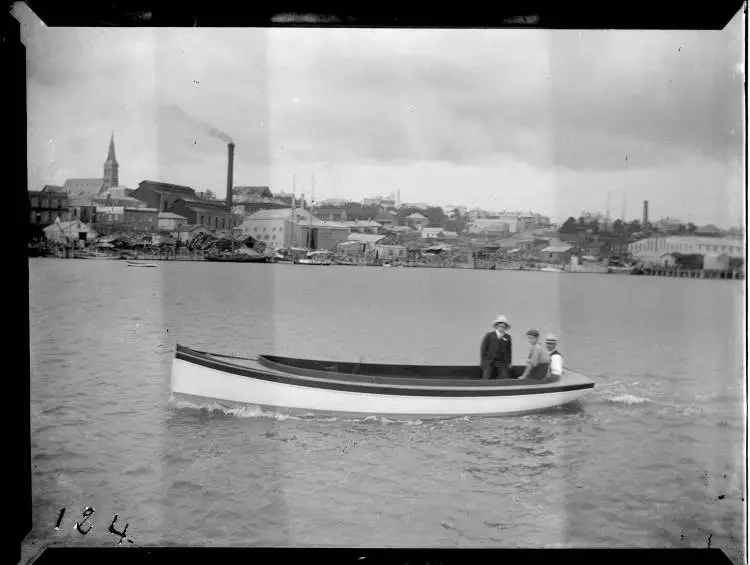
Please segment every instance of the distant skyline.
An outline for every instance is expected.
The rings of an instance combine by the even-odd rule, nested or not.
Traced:
[[[624,31],[276,29],[46,28],[24,4],[15,4],[27,50],[28,145],[29,188],[62,183],[69,177],[101,177],[110,135],[114,131],[121,184],[133,188],[145,178],[226,194],[226,140],[236,142],[234,185],[269,185],[274,192],[291,192],[296,173],[296,193],[312,198],[311,175],[315,175],[315,200],[338,197],[357,200],[401,190],[401,201],[495,209],[532,210],[561,220],[585,210],[604,212],[609,191],[611,218],[620,218],[623,195],[627,197],[627,220],[640,219],[642,200],[650,200],[650,218],[676,217],[686,222],[730,227],[744,222],[744,16],[740,11],[723,31]]]

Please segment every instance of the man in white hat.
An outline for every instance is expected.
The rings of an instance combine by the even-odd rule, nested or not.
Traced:
[[[510,378],[509,368],[512,362],[512,341],[511,337],[507,332],[510,328],[507,318],[503,315],[499,315],[492,323],[493,330],[484,335],[481,345],[480,350],[482,378],[487,379],[502,378],[500,379]]]
[[[563,367],[563,359],[559,351],[557,350],[558,338],[552,334],[548,334],[545,338],[545,344],[549,353],[550,358],[549,377],[558,378],[562,375]]]

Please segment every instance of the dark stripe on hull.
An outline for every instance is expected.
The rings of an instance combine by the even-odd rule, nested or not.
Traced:
[[[398,388],[386,386],[358,385],[343,381],[336,382],[330,381],[309,381],[290,376],[271,374],[228,363],[216,361],[202,356],[177,350],[175,357],[181,360],[219,371],[236,375],[275,383],[299,386],[317,389],[378,395],[399,396],[419,396],[460,398],[471,397],[486,397],[531,395],[573,391],[593,388],[593,383],[538,387],[531,387],[513,390],[500,388],[492,390],[473,390],[467,386],[465,390],[448,390],[433,386],[415,389]],[[487,386],[484,382],[480,381],[473,386]]]

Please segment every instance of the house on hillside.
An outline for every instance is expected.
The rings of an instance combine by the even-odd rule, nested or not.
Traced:
[[[423,227],[421,231],[421,235],[422,239],[438,239],[443,237],[443,232],[442,228]]]
[[[343,222],[347,221],[347,215],[346,211],[343,207],[321,206],[314,209],[315,216],[321,220],[337,222]]]
[[[415,212],[405,217],[406,224],[413,229],[420,231],[429,224],[429,219],[423,215],[417,212]]]
[[[476,236],[491,237],[496,237],[510,234],[510,226],[506,221],[499,219],[478,219],[469,223],[467,230],[468,234]]]
[[[345,221],[340,223],[349,228],[350,232],[353,233],[380,234],[383,230],[383,225],[376,221],[362,220],[356,220],[352,221]]]
[[[397,221],[397,214],[389,211],[384,211],[375,216],[374,220],[379,223],[384,227],[388,227],[396,225]]]

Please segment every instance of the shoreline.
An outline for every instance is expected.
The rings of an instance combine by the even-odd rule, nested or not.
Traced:
[[[408,262],[406,263],[386,266],[363,263],[339,264],[335,263],[329,266],[360,267],[447,269],[538,272],[553,275],[602,275],[664,277],[710,280],[745,280],[744,272],[739,270],[727,271],[706,271],[698,269],[685,270],[681,269],[657,268],[646,268],[636,272],[618,271],[612,272],[604,271],[608,267],[595,266],[589,269],[580,266],[572,269],[568,265],[560,267],[555,265],[555,271],[546,271],[541,268],[532,268],[494,263],[474,264],[470,263],[426,262]],[[206,262],[204,254],[160,254],[137,253],[131,257],[114,259],[118,261],[164,261],[171,262],[175,261]],[[51,255],[28,258],[67,259],[92,260],[87,258],[66,257]],[[270,262],[261,264],[274,264],[275,260]]]

